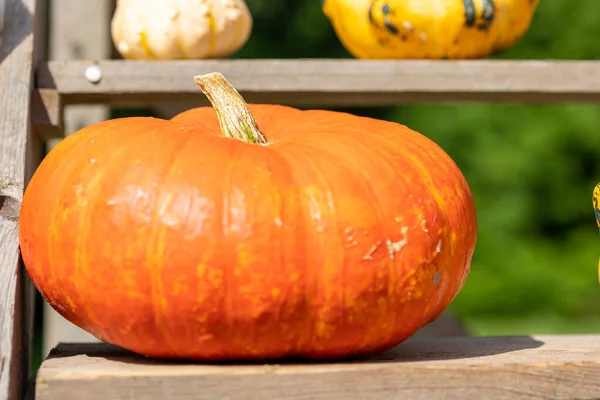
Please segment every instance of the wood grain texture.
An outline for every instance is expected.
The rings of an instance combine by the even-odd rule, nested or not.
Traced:
[[[111,400],[137,398],[150,400],[159,399],[207,399],[252,400],[275,399],[351,400],[450,399],[473,400],[489,399],[600,399],[600,336],[564,336],[410,339],[396,348],[373,359],[347,362],[260,364],[235,365],[231,364],[214,365],[154,361],[106,344],[61,344],[43,364],[36,378],[36,400],[62,399]]]
[[[29,334],[26,328],[29,324],[31,311],[24,305],[26,281],[19,260],[18,216],[25,181],[27,141],[30,134],[30,95],[32,88],[34,49],[33,33],[36,0],[6,0],[2,46],[0,54],[0,131],[0,297],[0,358],[3,366],[0,376],[0,400],[21,398],[28,370],[29,348]]]
[[[306,59],[302,60],[222,60],[147,62],[114,60],[110,61],[52,61],[41,66],[38,72],[38,80],[40,88],[56,88],[64,97],[65,103],[102,103],[125,104],[188,102],[195,104],[206,104],[204,97],[193,83],[192,76],[219,70],[252,103],[268,102],[302,106],[388,105],[410,102],[479,101],[490,102],[534,102],[539,103],[600,101],[600,61],[514,61],[492,60],[456,61],[406,61]],[[93,64],[102,70],[102,81],[94,84],[85,80],[85,69]]]

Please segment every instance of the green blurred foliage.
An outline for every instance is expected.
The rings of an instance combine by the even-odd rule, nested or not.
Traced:
[[[345,109],[351,112],[400,122],[430,137],[446,150],[463,171],[472,189],[478,210],[479,236],[471,274],[466,285],[452,305],[454,312],[472,321],[482,320],[491,327],[490,318],[524,321],[541,317],[573,323],[584,320],[581,330],[598,329],[588,321],[600,318],[600,303],[597,270],[600,243],[591,205],[591,191],[600,177],[600,107],[595,105],[571,105],[549,106],[530,105],[444,104],[365,109]],[[289,0],[278,2],[263,0],[247,0],[255,21],[252,37],[235,58],[349,58],[349,54],[342,48],[328,21],[321,12],[319,0]],[[570,0],[542,0],[528,33],[518,45],[494,58],[517,59],[597,59],[600,54],[600,2],[574,2]],[[552,332],[553,323],[538,329]]]

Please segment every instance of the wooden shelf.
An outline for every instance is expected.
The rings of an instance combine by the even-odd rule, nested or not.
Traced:
[[[411,103],[461,101],[537,103],[576,102],[600,102],[600,61],[515,61],[493,60],[457,61],[404,61],[303,59],[305,60],[226,60],[146,62],[116,60],[96,61],[51,61],[40,65],[37,71],[37,87],[43,89],[55,89],[61,97],[64,104],[81,103],[142,104],[162,102],[205,102],[204,97],[191,78],[195,75],[215,71],[222,72],[250,102],[265,102],[304,106],[376,106]],[[102,78],[99,83],[90,83],[85,76],[86,68],[95,65],[101,70]]]
[[[556,399],[576,398],[581,399],[600,398],[600,336],[561,336],[411,339],[396,348],[373,359],[349,362],[224,365],[154,361],[106,344],[61,344],[41,366],[36,379],[36,400],[62,399],[111,400],[128,398],[145,399],[227,399],[231,400],[298,399],[330,400],[389,399],[483,399],[487,398],[516,400],[533,398]]]

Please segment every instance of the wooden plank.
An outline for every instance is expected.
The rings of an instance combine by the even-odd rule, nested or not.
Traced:
[[[6,0],[4,16],[4,29],[2,35],[2,48],[0,52],[0,131],[0,300],[0,362],[3,366],[0,375],[0,399],[18,399],[22,396],[28,372],[29,346],[29,333],[27,329],[29,317],[24,298],[26,282],[20,263],[18,224],[18,216],[25,182],[27,141],[30,134],[30,95],[33,86],[34,32],[36,8],[36,0]]]
[[[50,7],[50,47],[49,58],[60,60],[99,59],[109,58],[111,54],[112,44],[110,37],[110,22],[114,5],[114,0],[77,1],[70,0],[51,0]],[[75,105],[66,107],[61,115],[63,103],[59,103],[57,108],[46,107],[49,125],[39,126],[47,136],[55,136],[48,144],[50,149],[60,141],[60,137],[71,134],[83,127],[109,118],[109,108],[102,105]],[[94,337],[66,320],[46,303],[44,307],[44,349],[46,353],[60,342],[66,341],[70,342],[97,341]],[[57,125],[56,120],[60,121],[62,116],[63,126]],[[55,91],[56,96],[52,96],[52,100],[61,98]]]
[[[303,60],[219,60],[148,62],[115,60],[101,61],[53,61],[41,66],[38,72],[39,88],[56,88],[63,97],[65,103],[93,103],[136,104],[184,102],[205,103],[204,97],[194,84],[192,76],[213,71],[221,71],[250,102],[273,102],[285,104],[318,106],[387,105],[400,103],[462,101],[554,103],[559,102],[600,102],[600,61],[508,61],[498,60],[428,61],[339,60],[309,59]],[[98,83],[86,80],[86,68],[99,68],[102,77]]]
[[[369,360],[325,363],[237,364],[211,364],[164,362],[147,359],[106,344],[60,345],[43,364],[37,375],[36,400],[62,399],[111,400],[130,398],[153,399],[206,399],[253,400],[274,399],[355,400],[378,399],[387,400],[474,399],[600,399],[600,336],[565,336],[411,339],[391,351]]]

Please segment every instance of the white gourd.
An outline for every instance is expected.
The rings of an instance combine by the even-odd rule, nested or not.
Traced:
[[[253,19],[244,0],[118,0],[111,24],[112,39],[118,52],[126,59],[143,60],[162,60],[224,58],[238,51],[246,42],[251,34]]]

